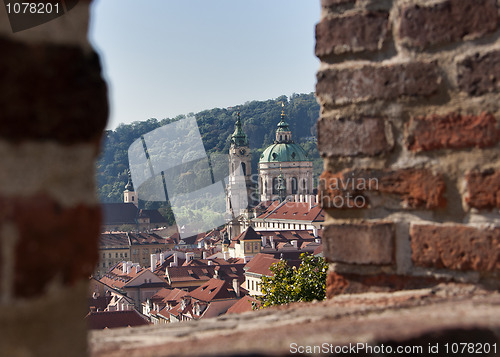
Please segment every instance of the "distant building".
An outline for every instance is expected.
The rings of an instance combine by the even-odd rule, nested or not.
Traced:
[[[124,191],[124,203],[102,203],[103,218],[102,231],[145,231],[167,226],[168,224],[167,220],[162,216],[158,210],[153,209],[149,210],[143,209],[139,209],[138,204],[138,197],[135,191],[129,173],[129,180]]]
[[[99,262],[94,273],[95,276],[99,277],[106,273],[112,267],[122,261],[131,261],[147,268],[150,262],[150,254],[157,253],[172,249],[176,243],[170,238],[163,238],[153,233],[133,233],[117,232],[115,233],[101,233],[98,250],[99,254]]]
[[[114,268],[101,278],[98,280],[101,282],[124,294],[133,301],[136,308],[140,310],[141,303],[152,297],[158,290],[170,286],[164,279],[153,272],[149,269],[143,268],[139,264],[128,261],[117,264]]]
[[[304,149],[292,140],[292,133],[285,119],[284,110],[281,114],[281,119],[275,134],[275,140],[273,144],[266,148],[260,157],[259,164],[259,187],[260,201],[271,201],[278,200],[283,201],[288,197],[293,200],[300,195],[304,196],[313,194],[313,166]]]
[[[256,231],[277,230],[310,230],[316,233],[323,228],[324,218],[324,211],[319,205],[312,202],[303,202],[275,201],[256,217],[251,220],[251,224]]]
[[[271,209],[276,209],[280,204],[297,203],[296,208],[303,212],[312,211],[305,220],[303,216],[286,217],[286,222],[290,221],[295,228],[288,229],[309,229],[320,228],[318,224],[311,224],[316,219],[318,223],[323,210],[311,208],[317,205],[317,198],[314,194],[313,187],[313,166],[304,149],[293,141],[291,129],[285,119],[284,109],[282,110],[281,119],[276,130],[274,143],[266,148],[260,157],[258,165],[258,178],[252,183],[251,166],[251,156],[248,139],[242,128],[239,112],[234,131],[230,138],[229,161],[229,178],[227,189],[226,209],[229,220],[227,224],[228,235],[227,240],[231,241],[252,225],[256,230],[275,229],[286,229],[279,226],[279,222],[269,222],[259,216],[258,223],[254,222],[257,215],[267,212],[261,212],[262,207],[274,202]],[[248,203],[248,207],[243,204],[245,199]],[[316,214],[316,216],[308,220],[311,216]],[[280,221],[285,221],[284,216]],[[241,188],[246,186],[246,190]]]

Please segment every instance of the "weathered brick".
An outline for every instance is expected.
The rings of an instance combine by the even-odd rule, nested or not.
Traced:
[[[386,265],[394,263],[394,228],[392,223],[386,222],[365,222],[367,223],[332,224],[325,227],[323,238],[325,252],[325,256],[329,261],[359,264],[367,264]]]
[[[381,50],[388,31],[388,12],[375,12],[366,12],[332,18],[325,18],[316,25],[316,45],[315,50],[316,56],[321,57],[334,54],[353,53],[365,51],[372,51]]]
[[[466,176],[467,189],[466,200],[467,204],[471,207],[479,209],[489,209],[500,208],[500,172],[493,169],[481,171],[476,170],[469,172]]]
[[[412,62],[401,64],[376,65],[372,64],[359,67],[350,67],[327,69],[317,72],[316,94],[322,99],[328,100],[336,104],[342,104],[375,100],[391,100],[400,97],[427,97],[437,92],[440,82],[440,76],[435,62]]]
[[[9,56],[0,56],[0,94],[0,107],[2,111],[0,117],[0,138],[14,142],[30,140],[54,140],[66,144],[72,144],[76,142],[98,141],[106,124],[108,113],[106,86],[100,75],[100,66],[98,57],[94,52],[88,53],[79,47],[48,44],[25,44],[0,37],[0,49]]]
[[[401,10],[399,29],[399,35],[403,42],[408,45],[414,47],[423,48],[430,45],[454,42],[459,40],[477,38],[496,30],[498,21],[498,12],[495,0],[445,0],[447,1],[433,2],[428,5],[416,4],[411,4],[404,6]]]
[[[327,298],[331,298],[337,295],[344,294],[350,294],[370,292],[387,292],[408,289],[419,289],[431,287],[443,282],[443,280],[430,277],[417,277],[405,275],[387,274],[365,275],[340,273],[334,272],[328,272],[326,292]]]
[[[393,196],[401,202],[401,208],[414,209],[433,209],[447,206],[444,195],[446,187],[443,177],[439,174],[433,174],[430,170],[422,169],[379,170],[369,169],[356,169],[354,170],[346,170],[336,173],[325,171],[320,176],[319,186],[320,202],[324,208],[365,208],[358,203],[363,202],[370,203],[365,193],[369,192]]]
[[[58,281],[66,285],[71,285],[78,281],[86,279],[91,275],[97,262],[97,244],[100,228],[100,207],[80,205],[69,208],[64,208],[46,196],[39,195],[34,197],[0,197],[0,228],[7,224],[16,227],[17,236],[15,256],[14,294],[19,297],[31,297],[39,295],[44,292],[48,284],[54,281]]]
[[[500,88],[500,51],[497,50],[482,54],[477,53],[467,57],[457,62],[457,80],[458,88],[470,95],[475,96],[493,92],[498,92]]]
[[[450,148],[455,149],[473,147],[487,147],[496,145],[500,138],[500,131],[497,127],[497,119],[490,113],[482,113],[479,115],[464,115],[457,113],[451,113],[444,115],[432,115],[412,117],[407,127],[409,134],[407,141],[407,146],[410,150],[417,151],[424,151]]]
[[[412,260],[415,265],[421,267],[442,269],[443,268],[462,271],[497,272],[500,271],[500,228],[484,228],[484,229],[461,225],[453,225],[413,224],[410,228],[410,234],[412,254]]]
[[[329,157],[342,156],[353,156],[362,155],[373,156],[393,149],[386,136],[384,120],[376,118],[359,118],[354,120],[345,118],[337,119],[330,119],[321,117],[318,121],[318,147],[321,153]]]

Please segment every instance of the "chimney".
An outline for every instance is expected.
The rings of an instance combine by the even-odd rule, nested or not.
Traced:
[[[298,241],[296,240],[292,240],[291,243],[293,247],[297,249],[298,247]]]
[[[267,240],[265,236],[262,236],[262,247],[264,248],[266,246],[267,242]]]
[[[178,256],[177,252],[174,252],[173,257],[174,255],[174,259],[172,264],[171,262],[171,267],[173,263],[173,267],[174,266],[177,266],[178,264]]]
[[[315,242],[319,244],[321,244],[321,238],[315,238]]]
[[[164,263],[165,259],[165,255],[164,253],[160,253],[159,256],[160,265],[162,265]]]
[[[157,261],[157,255],[155,254],[151,254],[150,257],[150,264],[151,264],[150,268],[153,273],[156,267]]]
[[[208,259],[208,264],[209,266],[213,265],[213,261],[209,260]]]
[[[223,257],[225,261],[226,259],[226,262],[229,258],[229,253],[228,251],[224,251],[223,253]]]
[[[240,297],[240,285],[238,281],[238,279],[233,279],[233,289],[237,297]]]
[[[244,262],[245,264],[249,262],[252,258],[253,257],[245,256],[244,257]]]
[[[127,262],[123,261],[121,262],[122,264],[122,270],[123,274],[127,274]]]
[[[318,237],[318,229],[317,227],[313,227],[313,235],[314,237]]]
[[[204,250],[202,256],[204,260],[207,259],[207,252],[205,251]]]
[[[313,199],[314,197],[315,196],[311,195],[310,194],[308,202],[309,204],[309,210],[311,210],[313,205],[314,205]]]

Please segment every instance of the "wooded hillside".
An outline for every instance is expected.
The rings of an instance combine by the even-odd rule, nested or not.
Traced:
[[[294,94],[290,97],[282,96],[272,100],[248,102],[239,106],[243,128],[249,139],[250,147],[252,151],[252,171],[257,174],[258,158],[264,149],[273,142],[276,126],[279,121],[283,102],[286,119],[289,124],[293,134],[294,142],[300,143],[314,162],[314,168],[315,178],[319,175],[322,165],[316,146],[316,122],[318,117],[319,107],[313,93],[308,94]],[[122,202],[124,187],[127,183],[128,165],[128,148],[134,141],[150,131],[172,122],[183,118],[184,116],[173,118],[158,119],[154,118],[143,121],[138,121],[131,124],[121,124],[114,130],[106,131],[103,140],[102,152],[96,167],[97,174],[98,192],[101,202]],[[196,114],[189,113],[195,115],[206,151],[209,156],[227,155],[230,143],[229,138],[233,131],[236,118],[237,106],[230,108],[218,108],[202,111]],[[147,208],[161,208],[163,204],[140,202]],[[160,210],[165,214],[171,215],[164,210]]]

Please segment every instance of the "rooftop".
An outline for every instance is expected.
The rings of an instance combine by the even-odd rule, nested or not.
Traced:
[[[429,345],[439,343],[441,349],[449,342],[499,343],[500,293],[486,291],[472,285],[444,284],[433,288],[389,293],[370,293],[355,295],[341,295],[320,303],[301,303],[239,314],[227,314],[217,318],[184,323],[171,324],[161,328],[148,326],[130,329],[118,329],[89,332],[91,357],[138,356],[145,357],[158,356],[283,356],[292,353],[291,346],[315,346],[325,344],[335,347],[361,343],[373,347],[382,343],[386,346],[422,346],[425,350]]]

